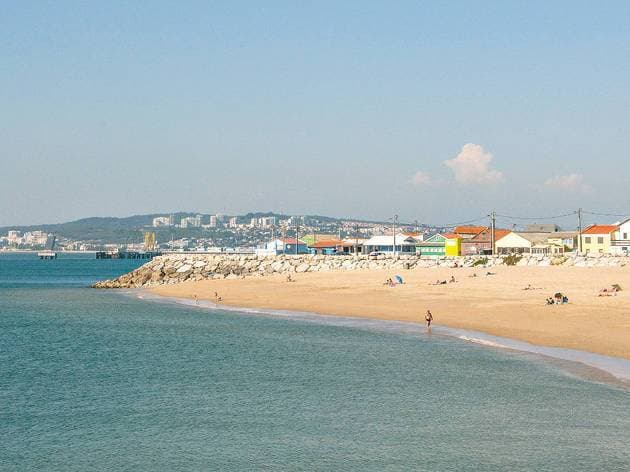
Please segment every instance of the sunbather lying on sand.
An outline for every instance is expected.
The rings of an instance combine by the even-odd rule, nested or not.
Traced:
[[[616,296],[620,289],[618,285],[614,285],[606,288],[602,288],[599,292],[598,296],[600,297],[607,296]]]
[[[442,281],[438,279],[436,282],[427,284],[430,285],[443,285],[447,284],[447,282],[446,280]]]

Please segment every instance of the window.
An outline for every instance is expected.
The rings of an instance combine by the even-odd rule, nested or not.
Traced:
[[[623,239],[626,240],[628,239],[628,233],[623,233]]]
[[[591,237],[585,237],[585,243],[587,244],[591,244]]]
[[[604,237],[598,237],[597,239],[597,243],[600,244],[604,244]]]

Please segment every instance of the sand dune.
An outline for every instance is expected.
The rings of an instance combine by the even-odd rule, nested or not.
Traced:
[[[380,271],[332,272],[296,274],[293,282],[287,282],[285,277],[276,276],[230,280],[211,280],[160,286],[150,290],[158,295],[213,300],[215,291],[221,295],[223,304],[238,307],[253,307],[311,312],[323,314],[424,322],[424,313],[429,308],[435,317],[434,324],[475,330],[541,345],[570,348],[630,359],[630,267],[609,268],[543,267],[502,267],[491,268],[496,275],[486,276],[487,269],[473,268],[445,269],[417,269],[400,273],[406,283],[392,288],[382,283],[395,273]],[[556,292],[564,292],[570,299],[569,305],[545,306],[545,299]],[[600,288],[616,283],[626,290],[613,297],[597,297]],[[429,285],[439,279],[444,280],[455,276],[457,282],[444,285]],[[523,290],[529,283],[538,290]]]

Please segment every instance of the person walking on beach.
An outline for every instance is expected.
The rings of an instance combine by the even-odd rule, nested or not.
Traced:
[[[427,323],[427,328],[430,328],[431,324],[433,320],[433,316],[430,310],[427,310],[425,317],[425,319]]]

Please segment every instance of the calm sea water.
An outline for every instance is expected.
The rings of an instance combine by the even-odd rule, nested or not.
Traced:
[[[0,256],[0,469],[10,471],[80,471],[103,470],[157,471],[333,470],[508,471],[630,471],[630,393],[626,390],[580,379],[534,356],[484,348],[439,336],[327,324],[217,311],[140,300],[120,293],[88,289],[89,283],[131,270],[136,262],[62,258],[55,261],[40,261],[32,256]]]

